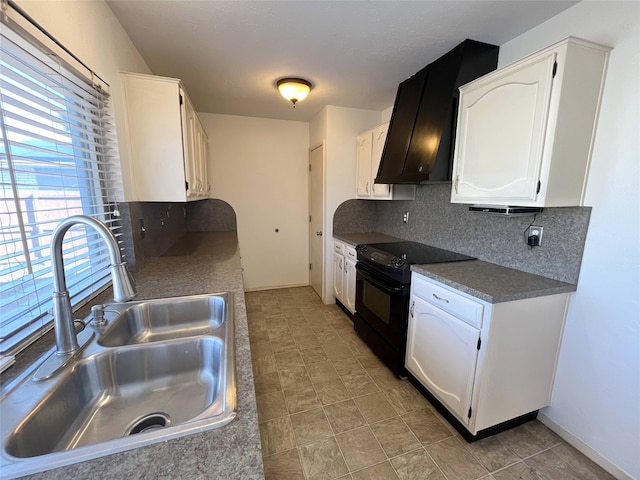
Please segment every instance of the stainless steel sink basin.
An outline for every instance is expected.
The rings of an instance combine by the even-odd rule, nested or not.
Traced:
[[[99,344],[105,346],[117,346],[146,343],[197,335],[210,335],[224,323],[228,301],[228,294],[203,295],[114,304],[108,304],[104,306],[104,315],[109,324],[99,337]]]
[[[138,324],[131,319],[145,318],[144,328],[131,329],[132,336],[120,336],[113,333],[107,338],[128,339],[129,345],[107,346],[103,340],[112,330],[94,327],[97,335],[69,365],[45,380],[35,380],[36,364],[5,389],[0,405],[0,427],[3,442],[0,470],[4,479],[53,468],[225,425],[236,416],[236,395],[232,294],[185,297],[137,302],[129,312],[126,308],[110,328],[119,332],[119,324]],[[208,321],[199,316],[194,323],[202,325],[191,331],[207,333],[186,336],[189,322],[183,317],[173,319],[176,312],[191,311],[187,306],[191,301],[198,306],[194,311],[201,312],[205,297],[209,297],[212,313],[225,312],[221,318]],[[169,303],[183,306],[173,310]],[[142,330],[149,331],[146,335],[137,335]],[[133,339],[143,339],[143,343],[134,343]],[[154,312],[159,314],[159,320],[155,320]],[[210,327],[205,329],[201,326],[208,323]]]

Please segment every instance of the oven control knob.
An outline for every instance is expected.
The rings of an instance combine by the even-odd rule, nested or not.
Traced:
[[[358,245],[356,248],[356,250],[363,253],[368,251],[368,248],[364,245]]]
[[[393,257],[390,262],[390,264],[392,267],[396,267],[396,268],[402,265],[405,262],[401,259],[399,259],[395,257]]]

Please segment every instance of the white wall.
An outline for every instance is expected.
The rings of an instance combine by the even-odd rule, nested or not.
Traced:
[[[101,0],[85,1],[53,0],[17,0],[17,4],[76,56],[94,71],[110,85],[117,131],[125,200],[134,200],[128,156],[122,88],[119,73],[125,71],[144,73],[152,73],[124,30],[105,2]]]
[[[578,286],[570,304],[553,394],[552,406],[542,413],[559,427],[634,478],[640,478],[640,262],[639,258],[640,184],[640,2],[601,2],[583,1],[501,47],[499,67],[571,35],[612,46],[588,183],[585,204],[593,207]]]
[[[393,112],[393,106],[391,106],[383,110],[381,115],[382,123],[391,121],[390,120]]]
[[[229,203],[236,213],[245,287],[249,290],[307,285],[309,280],[308,262],[308,174],[309,124],[305,122],[286,121],[249,117],[203,113],[198,113],[209,138],[210,156],[210,178],[212,186],[211,197],[221,199]]]
[[[357,135],[382,123],[381,111],[365,110],[332,106],[328,106],[312,120],[310,128],[310,146],[317,146],[324,138],[325,144],[325,205],[324,246],[324,303],[331,303],[335,302],[333,295],[333,216],[338,206],[346,200],[356,198],[356,169]]]

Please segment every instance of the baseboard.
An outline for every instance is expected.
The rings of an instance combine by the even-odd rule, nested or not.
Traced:
[[[539,413],[537,419],[568,443],[605,470],[620,480],[637,480],[589,446],[542,413]]]
[[[309,286],[308,282],[305,283],[289,284],[258,287],[250,288],[245,288],[244,292],[253,292],[258,291],[271,290],[291,288],[295,288],[300,287]]]

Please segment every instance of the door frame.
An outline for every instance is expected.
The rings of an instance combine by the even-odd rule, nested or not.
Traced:
[[[325,221],[326,211],[325,207],[326,199],[326,143],[324,138],[320,143],[310,148],[308,158],[309,165],[308,184],[308,208],[309,216],[311,216],[312,198],[311,175],[311,153],[319,148],[322,148],[322,157],[321,200],[321,217],[320,222],[323,234],[321,241],[320,255],[321,259],[320,263],[321,291],[319,294],[323,301],[325,294],[325,278],[326,274],[325,261],[325,249],[326,235]],[[309,222],[308,231],[309,261],[311,265],[312,251],[312,241],[311,222]],[[311,269],[309,272],[309,284],[311,287]]]

